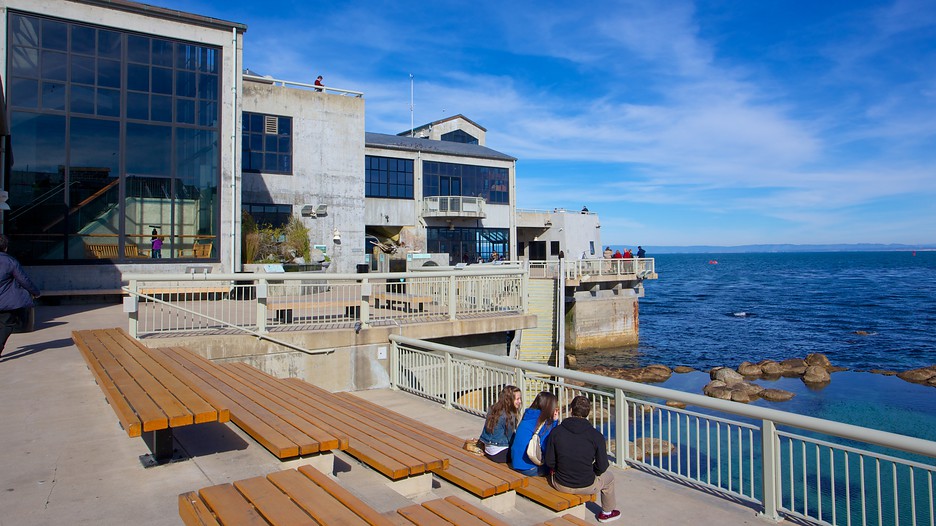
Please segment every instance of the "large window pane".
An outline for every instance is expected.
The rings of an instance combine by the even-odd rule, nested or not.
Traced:
[[[11,43],[17,45],[22,45],[34,47],[39,47],[39,40],[40,24],[38,19],[31,17],[16,15],[10,15]]]
[[[43,79],[48,80],[52,80],[65,81],[67,73],[67,53],[48,51],[42,51],[42,65],[41,70]]]
[[[39,80],[31,79],[13,78],[11,83],[10,92],[10,105],[15,107],[34,108],[38,107]]]
[[[72,56],[71,63],[71,82],[76,83],[87,84],[91,85],[95,84],[96,74],[95,59],[91,57]]]
[[[127,123],[126,152],[126,171],[131,174],[168,176],[170,172],[171,156],[171,128],[167,126],[162,126],[133,123]]]
[[[42,20],[41,48],[65,51],[67,48],[67,27],[66,23],[49,20]]]
[[[105,87],[118,88],[121,86],[120,67],[120,61],[98,59],[97,84]]]
[[[83,259],[94,254],[85,246],[96,244],[116,244],[115,236],[119,231],[119,122],[87,118],[72,118],[70,124],[69,204],[67,225],[67,231],[70,236],[68,259]],[[79,240],[84,246],[76,246]]]
[[[64,83],[44,82],[42,84],[42,105],[43,109],[51,110],[64,111],[65,109],[65,97],[66,91]]]
[[[121,34],[114,31],[98,30],[98,56],[110,58],[119,59],[121,55]]]
[[[70,104],[70,111],[74,113],[94,114],[95,100],[95,91],[93,87],[86,86],[72,85],[71,89]]]
[[[149,64],[150,60],[150,39],[146,37],[135,35],[128,35],[128,61],[145,64]]]
[[[66,210],[64,195],[65,133],[65,115],[43,115],[13,111],[11,120],[14,163],[9,182],[10,203],[11,209],[5,216],[5,231],[12,239],[10,252],[26,261],[46,259],[62,259],[64,252],[64,244],[61,237],[56,235],[64,229],[63,217]]]
[[[130,64],[127,67],[127,88],[136,91],[144,91],[148,92],[150,88],[149,77],[150,71],[150,67],[146,65]]]
[[[96,49],[96,30],[92,28],[77,25],[71,27],[71,49],[72,53],[77,53],[93,55]]]
[[[13,75],[28,77],[39,77],[39,49],[17,46],[12,47],[11,62],[11,71]]]

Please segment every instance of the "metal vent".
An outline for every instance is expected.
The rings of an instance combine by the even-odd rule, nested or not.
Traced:
[[[278,118],[274,116],[264,116],[264,129],[266,134],[278,134]]]

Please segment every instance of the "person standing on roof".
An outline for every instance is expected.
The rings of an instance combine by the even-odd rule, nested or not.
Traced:
[[[319,75],[316,79],[314,83],[315,87],[316,85],[315,91],[320,92],[322,92],[324,87],[323,80],[323,76]]]
[[[16,259],[6,253],[9,245],[9,239],[4,235],[0,233],[0,354],[1,354],[9,337],[27,309],[33,306],[33,299],[40,297],[40,290],[35,286]]]

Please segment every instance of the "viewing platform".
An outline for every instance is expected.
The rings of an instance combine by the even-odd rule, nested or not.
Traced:
[[[147,452],[143,441],[127,439],[70,337],[73,330],[126,326],[126,316],[119,305],[47,306],[39,308],[35,332],[13,335],[0,361],[0,395],[7,401],[0,410],[5,425],[0,430],[2,470],[0,500],[4,524],[29,525],[62,524],[135,524],[180,525],[178,495],[214,485],[258,477],[307,464],[303,459],[281,462],[233,424],[208,423],[178,429],[174,435],[177,455],[186,459],[144,470],[137,458]],[[693,524],[698,526],[732,524],[770,524],[757,518],[752,506],[691,488],[636,469],[611,468],[616,477],[618,499],[627,524]],[[390,487],[386,478],[343,452],[336,452],[331,479],[395,524],[405,524],[395,510],[453,495],[477,506],[478,499],[442,479],[435,479],[429,494],[409,499]],[[353,394],[463,438],[477,436],[483,419],[400,391],[377,389]],[[594,503],[557,514],[525,498],[517,498],[512,509],[496,514],[515,526],[535,525],[569,512],[594,524]]]

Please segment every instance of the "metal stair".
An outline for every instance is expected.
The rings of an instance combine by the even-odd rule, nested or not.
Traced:
[[[556,282],[552,279],[529,279],[527,288],[529,312],[537,316],[537,328],[523,330],[518,356],[518,360],[547,365],[556,365],[557,355],[555,314],[556,310]]]

